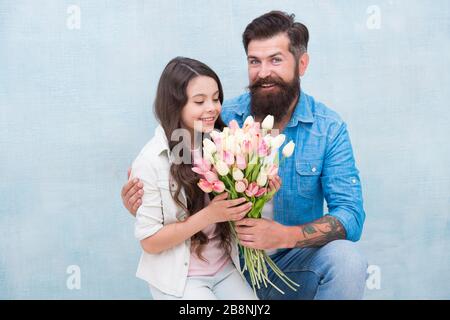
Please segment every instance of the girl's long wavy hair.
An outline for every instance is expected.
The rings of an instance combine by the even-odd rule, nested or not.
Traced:
[[[181,117],[181,111],[188,101],[187,91],[187,87],[190,81],[196,77],[201,76],[206,76],[214,79],[217,83],[219,91],[219,99],[222,104],[223,100],[223,91],[221,83],[217,75],[213,70],[203,63],[193,59],[182,57],[176,57],[169,62],[165,68],[159,80],[154,107],[155,116],[163,128],[169,144],[170,151],[180,142],[170,140],[174,130],[182,128]],[[192,158],[190,154],[191,163],[184,163],[178,164],[172,163],[170,169],[170,174],[172,178],[177,184],[177,188],[172,195],[175,202],[190,216],[195,214],[206,206],[204,193],[197,185],[200,176],[192,171]],[[227,221],[219,224],[217,226],[221,240],[221,246],[229,254],[231,251],[231,230]],[[191,237],[196,253],[201,259],[206,260],[200,255],[204,245],[208,243],[208,237],[201,231]],[[178,199],[182,188],[184,189],[187,202],[187,207]],[[217,129],[222,130],[225,125],[219,116],[214,126]],[[182,149],[179,155],[184,159],[183,150],[190,150],[191,146],[189,141],[189,145]]]

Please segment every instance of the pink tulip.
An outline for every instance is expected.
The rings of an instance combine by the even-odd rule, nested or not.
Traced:
[[[204,174],[205,179],[209,182],[212,183],[218,180],[218,176],[215,172],[211,171],[209,171]]]
[[[202,176],[204,176],[211,168],[211,164],[206,159],[200,158],[194,158],[194,162],[195,166],[192,169],[194,172]]]
[[[231,120],[229,123],[230,133],[233,134],[235,133],[238,128],[239,130],[239,125],[237,121],[235,120]]]
[[[255,197],[259,197],[263,195],[267,192],[267,188],[260,188],[256,194],[255,193]]]
[[[253,150],[251,151],[253,151],[260,145],[260,141],[262,140],[261,136],[258,132],[258,134],[253,135],[251,139],[251,143]]]
[[[212,189],[214,192],[221,193],[225,190],[225,186],[223,182],[219,180],[218,180],[214,182],[212,186]]]
[[[267,169],[267,175],[269,179],[271,179],[277,175],[278,173],[278,166],[274,164],[271,164]]]
[[[197,150],[197,149],[192,152],[192,157],[194,166],[198,166],[201,162],[202,160],[202,156],[200,150]]]
[[[247,179],[242,179],[244,180],[236,181],[235,186],[235,190],[240,193],[243,193],[247,189],[248,183]]]
[[[261,139],[259,142],[258,148],[257,152],[259,157],[264,157],[268,155],[269,147],[265,141],[266,140]]]
[[[235,184],[235,188],[236,192],[241,193],[243,193],[246,189],[245,184],[241,181],[237,181]]]
[[[213,141],[215,144],[218,151],[222,151],[223,147],[222,141],[222,137],[220,135],[216,135],[213,139]]]
[[[242,142],[242,147],[241,151],[245,154],[249,154],[252,150],[252,144],[250,140],[246,139]]]
[[[223,159],[225,163],[229,166],[234,164],[234,155],[230,152],[225,150],[224,152],[223,150]]]
[[[250,128],[249,131],[250,134],[253,135],[260,134],[261,131],[260,122],[254,122]]]
[[[213,191],[213,184],[212,184],[206,180],[202,179],[200,179],[200,180],[197,184],[200,189],[206,193],[209,193]]]
[[[247,166],[245,155],[244,157],[242,154],[238,154],[236,157],[236,162],[237,166],[240,170],[244,170]]]
[[[245,193],[248,197],[252,197],[254,196],[258,193],[259,189],[259,188],[256,182],[251,182],[245,191]]]

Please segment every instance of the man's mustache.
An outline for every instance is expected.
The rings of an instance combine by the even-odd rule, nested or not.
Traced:
[[[268,84],[272,84],[277,85],[281,87],[285,87],[286,85],[286,84],[283,80],[270,77],[266,77],[268,78],[261,78],[257,80],[249,86],[250,91],[251,90],[254,90],[259,88],[263,85]]]

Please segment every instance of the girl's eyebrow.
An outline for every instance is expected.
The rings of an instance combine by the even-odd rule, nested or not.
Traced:
[[[204,94],[197,94],[193,96],[193,98],[199,96],[206,97],[206,95]]]
[[[207,95],[202,93],[198,94],[197,94],[191,97],[193,98],[198,96],[207,97]],[[217,94],[218,92],[219,94],[219,90],[217,90],[213,95]]]

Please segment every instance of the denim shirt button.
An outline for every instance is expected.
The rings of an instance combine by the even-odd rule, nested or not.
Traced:
[[[357,182],[355,178],[353,178],[352,181],[353,184],[357,184],[355,183]]]
[[[312,170],[312,172],[316,172],[317,168],[316,170],[316,167],[314,167],[310,170]]]

